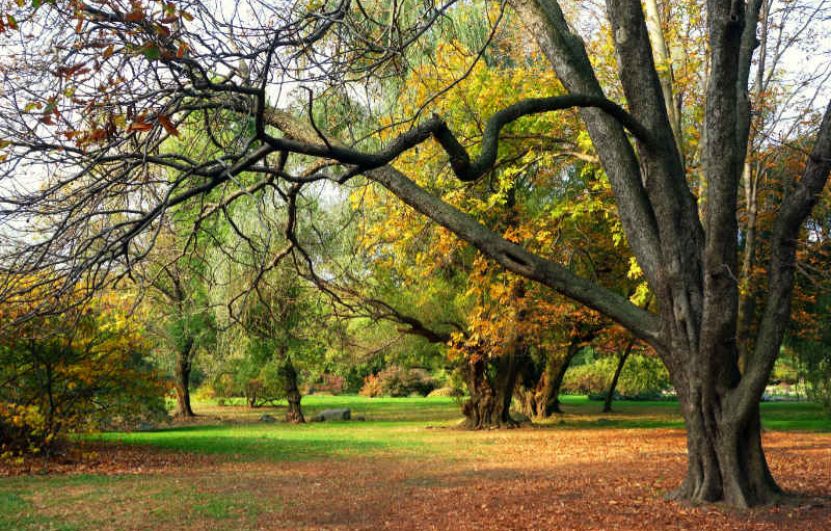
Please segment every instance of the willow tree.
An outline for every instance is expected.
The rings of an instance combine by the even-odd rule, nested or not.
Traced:
[[[604,92],[609,71],[598,77],[585,44],[556,0],[519,0],[479,3],[481,18],[493,24],[522,22],[552,67],[567,93],[520,100],[496,112],[483,125],[481,138],[456,137],[441,116],[418,112],[405,130],[385,128],[380,134],[355,134],[354,117],[373,104],[377,84],[408,69],[409,52],[426,37],[470,22],[469,10],[454,23],[455,2],[305,2],[248,0],[229,10],[221,3],[193,0],[176,4],[109,1],[92,4],[59,1],[15,9],[2,69],[3,221],[24,236],[3,246],[3,267],[26,273],[49,269],[57,294],[82,278],[95,288],[124,273],[153,246],[153,231],[162,213],[199,200],[212,190],[225,190],[200,204],[203,218],[221,214],[229,202],[269,187],[293,209],[300,190],[328,182],[345,185],[364,175],[515,274],[540,283],[616,321],[653,348],[668,367],[687,427],[689,469],[677,497],[700,502],[723,500],[736,507],[765,503],[779,494],[762,450],[758,403],[779,350],[790,312],[796,241],[827,180],[831,163],[831,106],[818,121],[814,143],[777,210],[767,263],[767,292],[751,339],[737,342],[739,287],[737,200],[747,150],[752,112],[748,89],[763,0],[713,0],[690,4],[704,14],[706,78],[702,82],[703,113],[680,116],[667,76],[666,52],[653,2],[647,2],[650,25],[639,0],[608,0],[606,26],[617,61],[616,90]],[[656,302],[654,311],[641,309],[627,297],[573,271],[544,253],[531,253],[522,242],[510,241],[394,168],[395,158],[429,140],[439,143],[461,184],[483,179],[499,161],[501,131],[519,118],[577,108],[614,193],[623,230]],[[215,146],[202,157],[166,152],[162,141],[189,115],[197,115]],[[693,187],[677,135],[691,128],[700,133],[700,165]],[[317,123],[313,109],[333,96],[351,102],[340,123]],[[245,117],[250,125],[230,140],[214,137],[231,112]],[[293,87],[309,103],[296,114],[275,107]],[[292,255],[307,259],[289,221],[287,232]],[[236,179],[242,173],[260,175],[258,182]],[[40,187],[20,183],[41,174]],[[156,166],[174,177],[154,179]]]

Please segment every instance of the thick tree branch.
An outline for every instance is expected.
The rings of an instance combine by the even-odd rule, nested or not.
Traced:
[[[383,186],[407,204],[471,244],[509,270],[541,283],[616,320],[635,334],[657,348],[661,346],[660,320],[657,316],[636,306],[623,296],[580,277],[560,265],[532,254],[520,246],[509,241],[485,227],[472,217],[430,194],[392,166],[387,165],[364,171],[369,178]],[[273,119],[271,125],[300,142],[306,142],[318,137],[317,132],[285,112],[276,110],[267,114]],[[335,147],[339,144],[330,138],[330,143]]]
[[[623,296],[580,277],[560,265],[532,254],[522,247],[503,238],[482,225],[472,217],[430,194],[393,167],[387,166],[366,172],[369,177],[389,190],[404,202],[469,243],[510,271],[539,282],[566,296],[602,313],[621,324],[633,333],[658,348],[662,348],[660,319],[656,315],[638,308]]]
[[[620,123],[605,113],[595,109],[584,109],[581,114],[617,198],[618,210],[629,241],[647,278],[655,285],[660,281],[658,262],[660,255],[660,247],[658,225],[641,178],[639,163],[632,147]],[[554,0],[513,0],[512,4],[519,14],[527,29],[534,37],[554,68],[559,78],[569,92],[603,97],[603,92],[593,70],[582,40],[570,30],[558,3]]]

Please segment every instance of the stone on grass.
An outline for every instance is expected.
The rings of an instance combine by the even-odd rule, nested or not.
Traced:
[[[268,414],[263,414],[259,419],[260,422],[267,423],[273,423],[278,422],[276,418]]]
[[[351,410],[348,408],[338,408],[336,409],[330,409],[324,410],[315,415],[312,420],[320,422],[324,421],[341,420],[351,420]]]

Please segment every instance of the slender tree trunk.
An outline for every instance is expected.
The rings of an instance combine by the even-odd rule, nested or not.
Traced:
[[[284,381],[285,389],[288,405],[288,409],[286,415],[286,422],[296,424],[305,423],[305,419],[301,407],[301,401],[302,397],[298,385],[298,375],[289,358],[287,358],[281,369],[282,374]]]
[[[183,346],[178,355],[175,373],[176,380],[175,387],[177,399],[177,409],[174,416],[183,417],[194,417],[195,415],[192,409],[189,390],[190,381],[190,377],[192,369],[192,361],[193,339],[188,339]]]
[[[561,414],[562,412],[560,405],[559,396],[565,375],[571,362],[581,348],[582,342],[582,338],[574,338],[569,344],[565,357],[560,365],[558,365],[550,384],[548,397],[545,403],[545,417],[549,416],[555,413]]]
[[[603,412],[607,413],[612,411],[612,403],[615,391],[623,368],[631,352],[634,345],[634,340],[630,340],[627,344],[624,350],[619,357],[617,366],[604,401]]]

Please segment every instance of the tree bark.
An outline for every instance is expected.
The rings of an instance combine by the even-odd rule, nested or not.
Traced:
[[[522,404],[522,412],[529,417],[537,420],[541,420],[549,416],[548,405],[551,394],[553,380],[558,366],[552,353],[546,353],[543,357],[542,368],[532,363],[526,364],[522,377],[522,381],[518,383],[517,388]]]
[[[623,368],[631,352],[634,345],[634,341],[630,340],[624,350],[619,357],[618,363],[604,401],[603,412],[607,413],[612,411],[612,403],[615,391]]]
[[[680,400],[687,428],[688,466],[687,477],[679,489],[672,493],[669,497],[697,503],[723,501],[734,507],[747,507],[774,502],[782,493],[772,476],[762,449],[760,420],[758,402],[744,422],[732,412],[723,409],[720,400],[726,398],[696,392],[691,396]]]
[[[477,354],[472,355],[463,369],[464,376],[470,397],[463,405],[462,411],[466,418],[462,425],[468,428],[475,429],[508,428],[519,425],[510,415],[510,409],[513,392],[517,380],[519,365],[518,355],[513,353],[489,360],[484,356]]]
[[[284,380],[285,389],[288,406],[286,417],[286,422],[296,424],[306,423],[301,407],[301,402],[302,396],[299,390],[297,373],[290,359],[287,358],[281,369],[282,376]]]
[[[195,415],[192,409],[189,389],[192,366],[192,353],[194,341],[189,338],[178,352],[177,362],[175,372],[176,381],[175,386],[177,401],[177,409],[174,416],[181,417],[194,417]]]

